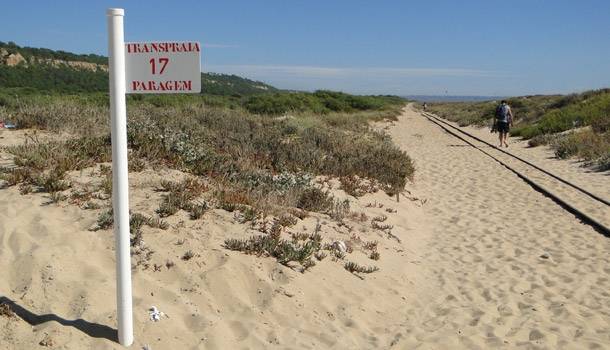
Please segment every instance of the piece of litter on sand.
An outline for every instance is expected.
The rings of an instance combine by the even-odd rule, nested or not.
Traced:
[[[150,320],[156,322],[160,321],[161,317],[168,317],[165,313],[159,310],[154,306],[152,306],[149,310],[149,312]]]
[[[336,241],[332,243],[332,247],[342,253],[346,253],[347,249],[345,242],[341,241]]]
[[[152,350],[152,347],[151,349],[150,345],[147,344],[143,346],[142,349],[143,350]]]
[[[548,259],[550,258],[550,254],[546,252],[544,252],[544,253],[540,255],[540,258],[544,259]]]

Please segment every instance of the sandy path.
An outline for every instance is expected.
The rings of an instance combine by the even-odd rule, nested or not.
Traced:
[[[548,157],[541,158],[538,154],[530,154],[526,151],[532,151],[532,148],[519,148],[526,142],[512,140],[513,147],[498,149],[489,138],[489,134],[483,134],[485,129],[473,130],[466,130],[466,134],[459,132],[464,130],[454,125],[459,130],[449,127],[450,133],[456,133],[460,137],[473,144],[481,151],[486,153],[513,170],[546,189],[566,203],[583,213],[604,227],[610,228],[610,207],[601,200],[597,200],[595,196],[603,200],[606,195],[606,190],[610,185],[607,175],[602,172],[583,172],[583,167],[576,167],[571,163],[561,161]],[[539,167],[543,164],[547,171],[552,170],[552,174],[560,174],[560,178],[565,180],[570,179],[571,183],[589,192],[591,196],[527,164],[510,155],[518,157]],[[487,139],[488,145],[469,136],[470,134],[483,140]],[[440,123],[445,128],[453,123]],[[586,182],[580,178],[586,178]]]
[[[600,172],[585,166],[585,163],[576,159],[558,161],[554,154],[554,152],[549,146],[528,147],[528,141],[517,138],[511,138],[508,151],[545,169],[585,189],[590,192],[607,200],[610,200],[610,171]],[[461,128],[462,129],[482,139],[495,145],[498,143],[498,133],[490,133],[488,128],[478,128],[471,126]],[[456,126],[458,124],[450,123]]]
[[[406,320],[408,336],[401,339],[397,348],[448,348],[485,349],[495,347],[516,348],[577,349],[610,348],[610,241],[534,190],[517,177],[481,153],[446,133],[413,110],[409,108],[390,131],[395,141],[413,157],[417,164],[416,188],[430,198],[424,208],[434,227],[427,255],[422,263],[430,268],[429,278],[438,281],[439,287],[431,297],[433,301]],[[540,257],[546,252],[549,259]]]

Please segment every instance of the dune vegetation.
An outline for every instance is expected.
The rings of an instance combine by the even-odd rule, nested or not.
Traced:
[[[518,97],[507,99],[515,115],[515,128],[510,132],[514,136],[519,136],[529,140],[529,146],[548,145],[553,148],[557,157],[563,159],[571,157],[576,157],[601,170],[610,170],[610,89],[604,89],[569,95],[533,96]],[[487,126],[491,124],[498,101],[489,101],[472,103],[436,103],[430,105],[430,111],[455,122],[462,126],[467,125]]]
[[[293,115],[277,116],[250,113],[247,109],[220,98],[199,96],[132,96],[128,103],[128,140],[134,162],[161,164],[190,172],[196,175],[222,178],[244,186],[249,190],[273,191],[265,186],[251,186],[247,184],[268,185],[274,188],[272,177],[276,174],[345,176],[358,176],[379,182],[389,192],[399,191],[413,172],[413,167],[408,157],[390,142],[387,136],[369,128],[368,122],[389,117],[401,108],[400,100],[393,100],[392,108],[381,108],[335,112],[326,110],[319,114],[295,111]],[[47,170],[58,174],[88,166],[92,162],[106,162],[110,156],[109,122],[106,96],[101,94],[59,95],[33,94],[20,96],[7,93],[0,95],[0,112],[20,128],[47,130],[70,135],[68,140],[51,143],[33,142],[8,150],[17,157],[17,163],[32,172]],[[379,106],[387,107],[388,103],[385,98],[380,98]],[[373,96],[367,99],[378,101]]]
[[[366,105],[362,111],[350,106],[349,112],[325,110],[315,113],[305,109],[282,115],[264,113],[254,114],[234,100],[208,96],[130,96],[128,103],[128,141],[131,172],[161,168],[181,170],[194,178],[189,182],[163,185],[164,199],[157,210],[159,219],[172,215],[179,210],[188,211],[191,218],[196,219],[211,207],[240,212],[245,221],[260,217],[304,216],[309,211],[327,214],[331,217],[343,218],[350,205],[333,198],[332,194],[319,187],[314,180],[320,176],[338,179],[346,191],[356,196],[381,189],[392,196],[400,193],[414,172],[413,163],[406,153],[393,144],[388,136],[371,128],[370,122],[396,116],[402,105],[399,99],[367,97],[375,106]],[[69,200],[85,201],[93,196],[108,198],[113,191],[110,176],[111,148],[107,99],[105,94],[52,95],[44,94],[16,95],[5,92],[1,100],[0,114],[7,117],[20,128],[49,131],[58,137],[42,140],[34,132],[26,144],[9,147],[4,150],[13,156],[15,166],[0,169],[0,178],[9,186],[18,186],[21,193],[44,192],[55,202]],[[70,171],[88,169],[102,165],[107,176],[94,195],[73,190],[66,174]],[[289,256],[303,263],[321,247],[316,237],[309,237],[306,244],[307,254],[283,241],[272,241],[280,245],[267,253],[281,260]],[[243,247],[247,252],[255,248],[248,244],[230,241],[226,245],[232,249]],[[111,216],[103,211],[99,227],[106,227]],[[92,200],[84,204],[85,208],[100,209]],[[341,93],[341,98],[359,99]]]

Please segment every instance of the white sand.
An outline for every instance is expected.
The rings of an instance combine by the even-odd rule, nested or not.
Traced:
[[[558,161],[549,147],[532,148],[527,146],[527,141],[516,139],[512,139],[508,148],[502,147],[503,153],[494,146],[499,143],[496,139],[499,134],[491,134],[487,128],[478,128],[469,127],[461,129],[486,141],[493,146],[487,145],[462,134],[460,136],[473,143],[479,148],[505,164],[547,190],[565,202],[584,213],[597,222],[606,227],[610,227],[610,207],[583,192],[548,175],[505,153],[505,151],[533,164],[560,177],[600,198],[610,201],[610,171],[602,172],[596,171],[590,167],[585,167],[583,162],[573,161]],[[450,123],[457,127],[455,123]]]
[[[585,189],[607,200],[610,200],[610,171],[599,172],[577,159],[564,160],[558,161],[554,154],[554,152],[549,146],[529,147],[527,140],[522,140],[518,138],[511,138],[508,151],[531,162]],[[478,128],[469,126],[462,129],[477,136],[495,145],[499,143],[497,133],[490,133],[488,128]]]
[[[172,225],[167,231],[144,227],[144,242],[153,252],[148,269],[138,266],[133,272],[135,349],[148,345],[153,349],[187,349],[290,348],[294,349],[347,348],[386,348],[401,330],[411,304],[418,302],[418,292],[427,293],[425,275],[419,272],[421,265],[418,249],[429,235],[419,219],[424,217],[419,203],[405,198],[399,203],[381,192],[352,201],[351,210],[365,213],[369,218],[364,224],[347,220],[353,232],[322,215],[313,216],[299,222],[290,231],[312,233],[318,219],[326,241],[341,240],[353,242],[355,251],[346,258],[359,264],[379,266],[380,270],[361,279],[344,270],[342,262],[333,262],[329,256],[304,274],[281,265],[272,258],[255,257],[223,249],[222,244],[226,238],[242,238],[259,233],[236,221],[231,213],[214,209],[194,222],[182,211],[166,220]],[[115,342],[114,244],[111,230],[88,231],[102,210],[84,210],[67,203],[45,205],[48,199],[46,194],[20,195],[16,187],[0,191],[0,295],[15,303],[19,318],[0,317],[0,349],[30,349],[39,347],[39,342],[50,340],[55,348],[79,349],[83,348],[120,349]],[[178,179],[184,175],[176,171],[148,171],[131,174],[131,209],[151,216],[159,204],[161,194],[152,190],[164,179]],[[386,214],[388,223],[395,226],[391,233],[401,238],[402,244],[371,228],[370,218]],[[95,187],[101,178],[89,169],[69,176],[75,185]],[[379,261],[368,259],[356,241],[356,236],[364,241],[378,240],[381,257]],[[147,309],[154,305],[170,317],[157,322],[150,321]],[[21,133],[3,133],[7,144],[17,144]],[[188,249],[197,255],[185,262],[181,258]],[[170,269],[164,265],[169,259],[176,265]],[[142,256],[133,256],[132,261],[137,264]],[[161,266],[161,271],[154,272],[154,264]],[[377,208],[365,207],[370,203],[377,203]],[[345,196],[344,192],[336,190],[337,196]],[[388,207],[397,213],[387,213]]]
[[[427,258],[422,263],[430,268],[429,277],[440,283],[431,303],[417,312],[418,320],[410,323],[410,336],[403,341],[400,348],[413,348],[424,343],[431,348],[457,349],[485,349],[494,347],[559,349],[610,348],[610,240],[582,223],[555,203],[534,191],[528,185],[480,152],[447,134],[409,108],[391,132],[394,138],[417,162],[415,188],[430,198],[425,207],[426,213],[433,222],[433,235]],[[598,172],[596,182],[607,176]],[[545,252],[549,259],[540,258]]]
[[[416,182],[407,186],[412,195],[425,201],[401,199],[400,203],[379,192],[352,202],[352,210],[365,212],[370,217],[385,214],[402,244],[371,229],[369,223],[348,222],[355,228],[352,233],[319,215],[325,238],[349,240],[353,233],[365,240],[379,240],[381,259],[373,262],[357,249],[348,258],[359,263],[380,266],[380,271],[358,279],[327,257],[304,275],[276,263],[274,259],[249,256],[220,247],[226,237],[244,237],[255,233],[233,219],[232,214],[217,209],[207,213],[202,220],[190,221],[184,211],[168,219],[170,230],[144,228],[144,242],[154,251],[146,271],[139,265],[134,271],[135,350],[147,344],[153,349],[390,349],[486,349],[495,347],[516,348],[607,348],[610,343],[610,241],[477,151],[465,146],[409,108],[390,131],[396,142],[415,159],[417,167]],[[43,340],[52,342],[54,348],[77,349],[121,349],[113,340],[115,324],[114,261],[112,231],[88,232],[101,210],[84,210],[66,203],[45,205],[45,194],[20,195],[16,188],[0,190],[0,295],[17,303],[21,317],[11,319],[0,315],[0,349],[33,349]],[[132,176],[132,209],[150,215],[158,205],[160,194],[151,190],[163,178],[180,178],[179,172],[167,171],[155,173],[149,170]],[[152,304],[170,316],[156,323],[149,320],[147,310]],[[291,230],[313,232],[316,216],[300,222]],[[72,175],[75,182],[99,181],[86,172]],[[188,249],[198,254],[188,262],[179,259]],[[367,208],[365,204],[377,201],[384,208]],[[176,264],[169,270],[164,265],[168,259]],[[384,211],[388,207],[398,210],[396,214]],[[13,136],[2,132],[6,143]],[[164,266],[156,273],[152,264]]]

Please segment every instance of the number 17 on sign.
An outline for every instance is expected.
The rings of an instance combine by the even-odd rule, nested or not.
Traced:
[[[165,57],[164,57],[156,59],[158,60],[161,67],[160,71],[157,73],[162,75],[166,67],[169,62],[169,58]],[[151,72],[153,75],[157,74],[155,58],[151,58],[149,62],[150,62],[151,68]]]

